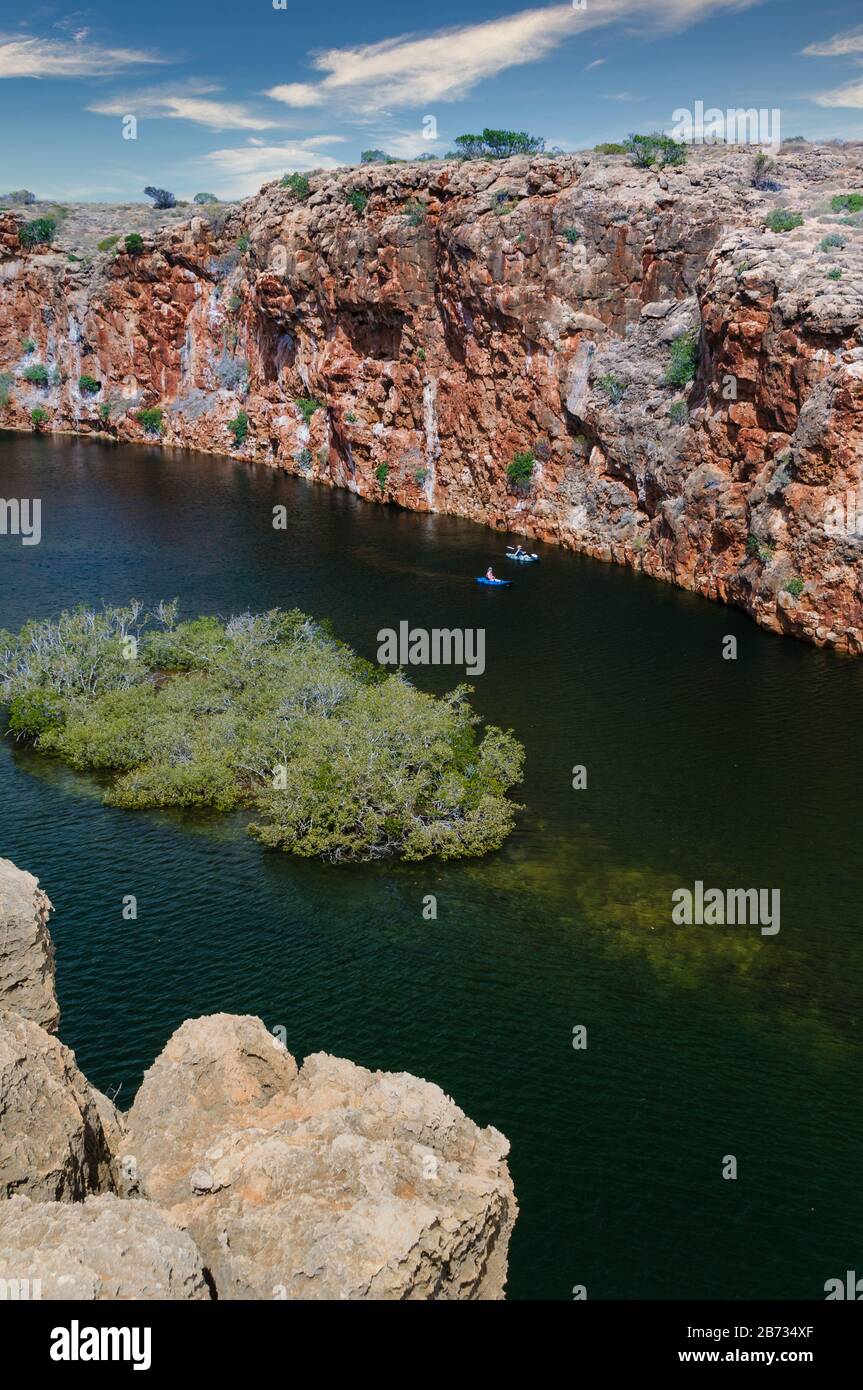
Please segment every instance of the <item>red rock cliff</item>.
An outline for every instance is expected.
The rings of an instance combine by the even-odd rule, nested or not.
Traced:
[[[164,442],[267,462],[376,500],[458,514],[623,563],[746,610],[766,627],[856,653],[863,651],[861,560],[863,541],[863,226],[830,208],[834,194],[863,189],[863,148],[786,147],[778,162],[781,193],[751,189],[752,154],[740,149],[694,151],[681,169],[635,170],[623,158],[582,155],[485,163],[375,166],[313,176],[306,200],[276,184],[213,220],[197,216],[147,237],[138,256],[119,249],[79,262],[57,249],[22,249],[15,214],[0,217],[0,370],[8,373],[3,425],[28,429],[34,406],[47,411],[47,428],[147,439],[138,410],[161,406]],[[696,334],[697,372],[692,382],[667,384],[674,340]],[[801,211],[804,225],[783,234],[765,230],[764,216],[777,205]],[[513,483],[506,472],[515,455],[530,450],[536,461],[528,483]],[[22,373],[35,362],[49,369],[48,385],[27,385]],[[245,411],[248,435],[238,447],[227,424]],[[102,383],[96,394],[78,388],[82,374]],[[306,424],[297,399],[320,402]]]

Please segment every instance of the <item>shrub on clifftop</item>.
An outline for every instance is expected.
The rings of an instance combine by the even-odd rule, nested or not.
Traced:
[[[455,138],[456,149],[448,153],[447,158],[478,159],[505,159],[516,155],[541,153],[545,147],[544,138],[532,136],[525,132],[484,128],[480,135],[464,134]]]
[[[297,199],[302,200],[309,196],[310,192],[310,184],[308,178],[301,174],[296,172],[284,176],[281,181],[281,186],[289,189]]]
[[[759,151],[754,158],[751,179],[751,186],[760,191],[778,191],[781,186],[772,176],[776,170],[776,162],[763,151]]]
[[[145,194],[153,200],[155,208],[161,210],[172,208],[176,206],[176,200],[175,195],[167,190],[149,186],[143,190]]]
[[[835,212],[844,211],[855,213],[863,210],[863,194],[857,193],[849,193],[851,194],[837,195],[831,199],[831,210]]]
[[[44,244],[50,244],[53,239],[56,229],[56,220],[51,217],[43,217],[24,224],[19,228],[18,237],[21,244],[28,247]]]
[[[783,209],[776,209],[765,218],[765,225],[771,232],[780,233],[789,231],[802,225],[804,220],[801,214]]]
[[[687,149],[685,144],[677,141],[661,132],[652,132],[648,134],[632,134],[626,140],[625,147],[635,167],[647,168],[656,166],[681,165],[686,161]]]

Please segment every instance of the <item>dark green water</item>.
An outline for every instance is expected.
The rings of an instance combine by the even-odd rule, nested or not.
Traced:
[[[43,542],[34,548],[0,536],[0,627],[71,605],[179,596],[186,614],[293,605],[332,619],[338,634],[371,658],[382,626],[485,626],[488,670],[475,680],[477,711],[517,732],[528,750],[519,828],[498,856],[459,865],[340,867],[302,863],[263,850],[234,823],[105,809],[91,783],[46,760],[0,744],[0,853],[37,872],[54,902],[62,1035],[93,1082],[129,1105],[146,1066],[185,1017],[217,1010],[258,1013],[270,1028],[284,1024],[291,1052],[331,1051],[370,1067],[410,1071],[439,1083],[475,1120],[506,1132],[521,1210],[511,1251],[510,1297],[565,1299],[582,1283],[591,1298],[822,1298],[824,1280],[863,1267],[860,1001],[863,982],[859,777],[863,759],[863,665],[764,634],[742,616],[619,569],[544,547],[542,565],[515,571],[512,590],[486,592],[471,581],[492,560],[504,571],[504,540],[471,524],[375,507],[267,470],[194,455],[9,435],[0,437],[0,497],[41,497]],[[756,927],[671,927],[670,892],[701,878],[710,886],[781,889],[781,933],[763,938]],[[414,675],[422,687],[441,691],[462,677],[431,670]],[[288,505],[289,531],[272,530],[272,506]],[[588,790],[571,790],[571,767],[587,764]],[[438,922],[423,922],[422,897],[438,895]],[[721,660],[723,635],[737,635],[739,660]],[[122,920],[123,895],[138,896],[138,922]],[[572,1050],[572,1028],[587,1025],[588,1051]],[[726,1154],[738,1158],[738,1181],[721,1179]]]

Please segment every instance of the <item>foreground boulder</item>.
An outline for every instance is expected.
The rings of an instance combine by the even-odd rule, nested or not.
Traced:
[[[39,887],[38,878],[0,857],[0,1008],[9,1008],[53,1033],[60,1019],[55,986],[55,964],[53,943],[47,925],[52,906],[47,896]]]
[[[40,1201],[78,1202],[89,1194],[116,1191],[117,1177],[114,1148],[122,1132],[122,1121],[109,1100],[91,1087],[76,1065],[74,1054],[38,1025],[7,1009],[0,1011],[0,1198],[23,1194]]]
[[[479,1129],[437,1086],[405,1074],[377,1073],[320,1053],[308,1058],[301,1069],[258,1019],[220,1014],[188,1021],[178,1029],[145,1077],[129,1117],[122,1167],[137,1174],[141,1191],[193,1235],[221,1299],[502,1299],[508,1243],[517,1208],[506,1160],[509,1144],[495,1129]]]
[[[38,1297],[50,1300],[202,1300],[211,1298],[199,1253],[190,1237],[173,1225],[160,1210],[145,1201],[124,1202],[109,1194],[72,1204],[33,1202],[22,1196],[0,1204],[0,1284],[28,1279],[32,1298],[34,1281],[38,1281]]]

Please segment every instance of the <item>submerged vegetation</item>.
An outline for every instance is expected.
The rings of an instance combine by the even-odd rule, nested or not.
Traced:
[[[79,770],[109,775],[105,803],[126,808],[200,808],[224,812],[251,808],[256,818],[249,831],[266,845],[302,856],[348,862],[397,855],[410,860],[478,856],[499,847],[512,829],[516,807],[505,794],[522,776],[523,750],[511,733],[489,726],[480,737],[465,685],[440,698],[417,691],[401,673],[388,673],[363,660],[299,610],[237,615],[224,622],[212,616],[178,623],[176,603],[162,604],[150,614],[134,601],[126,607],[64,612],[58,619],[29,622],[18,635],[0,631],[0,698],[8,707],[9,733]]]

